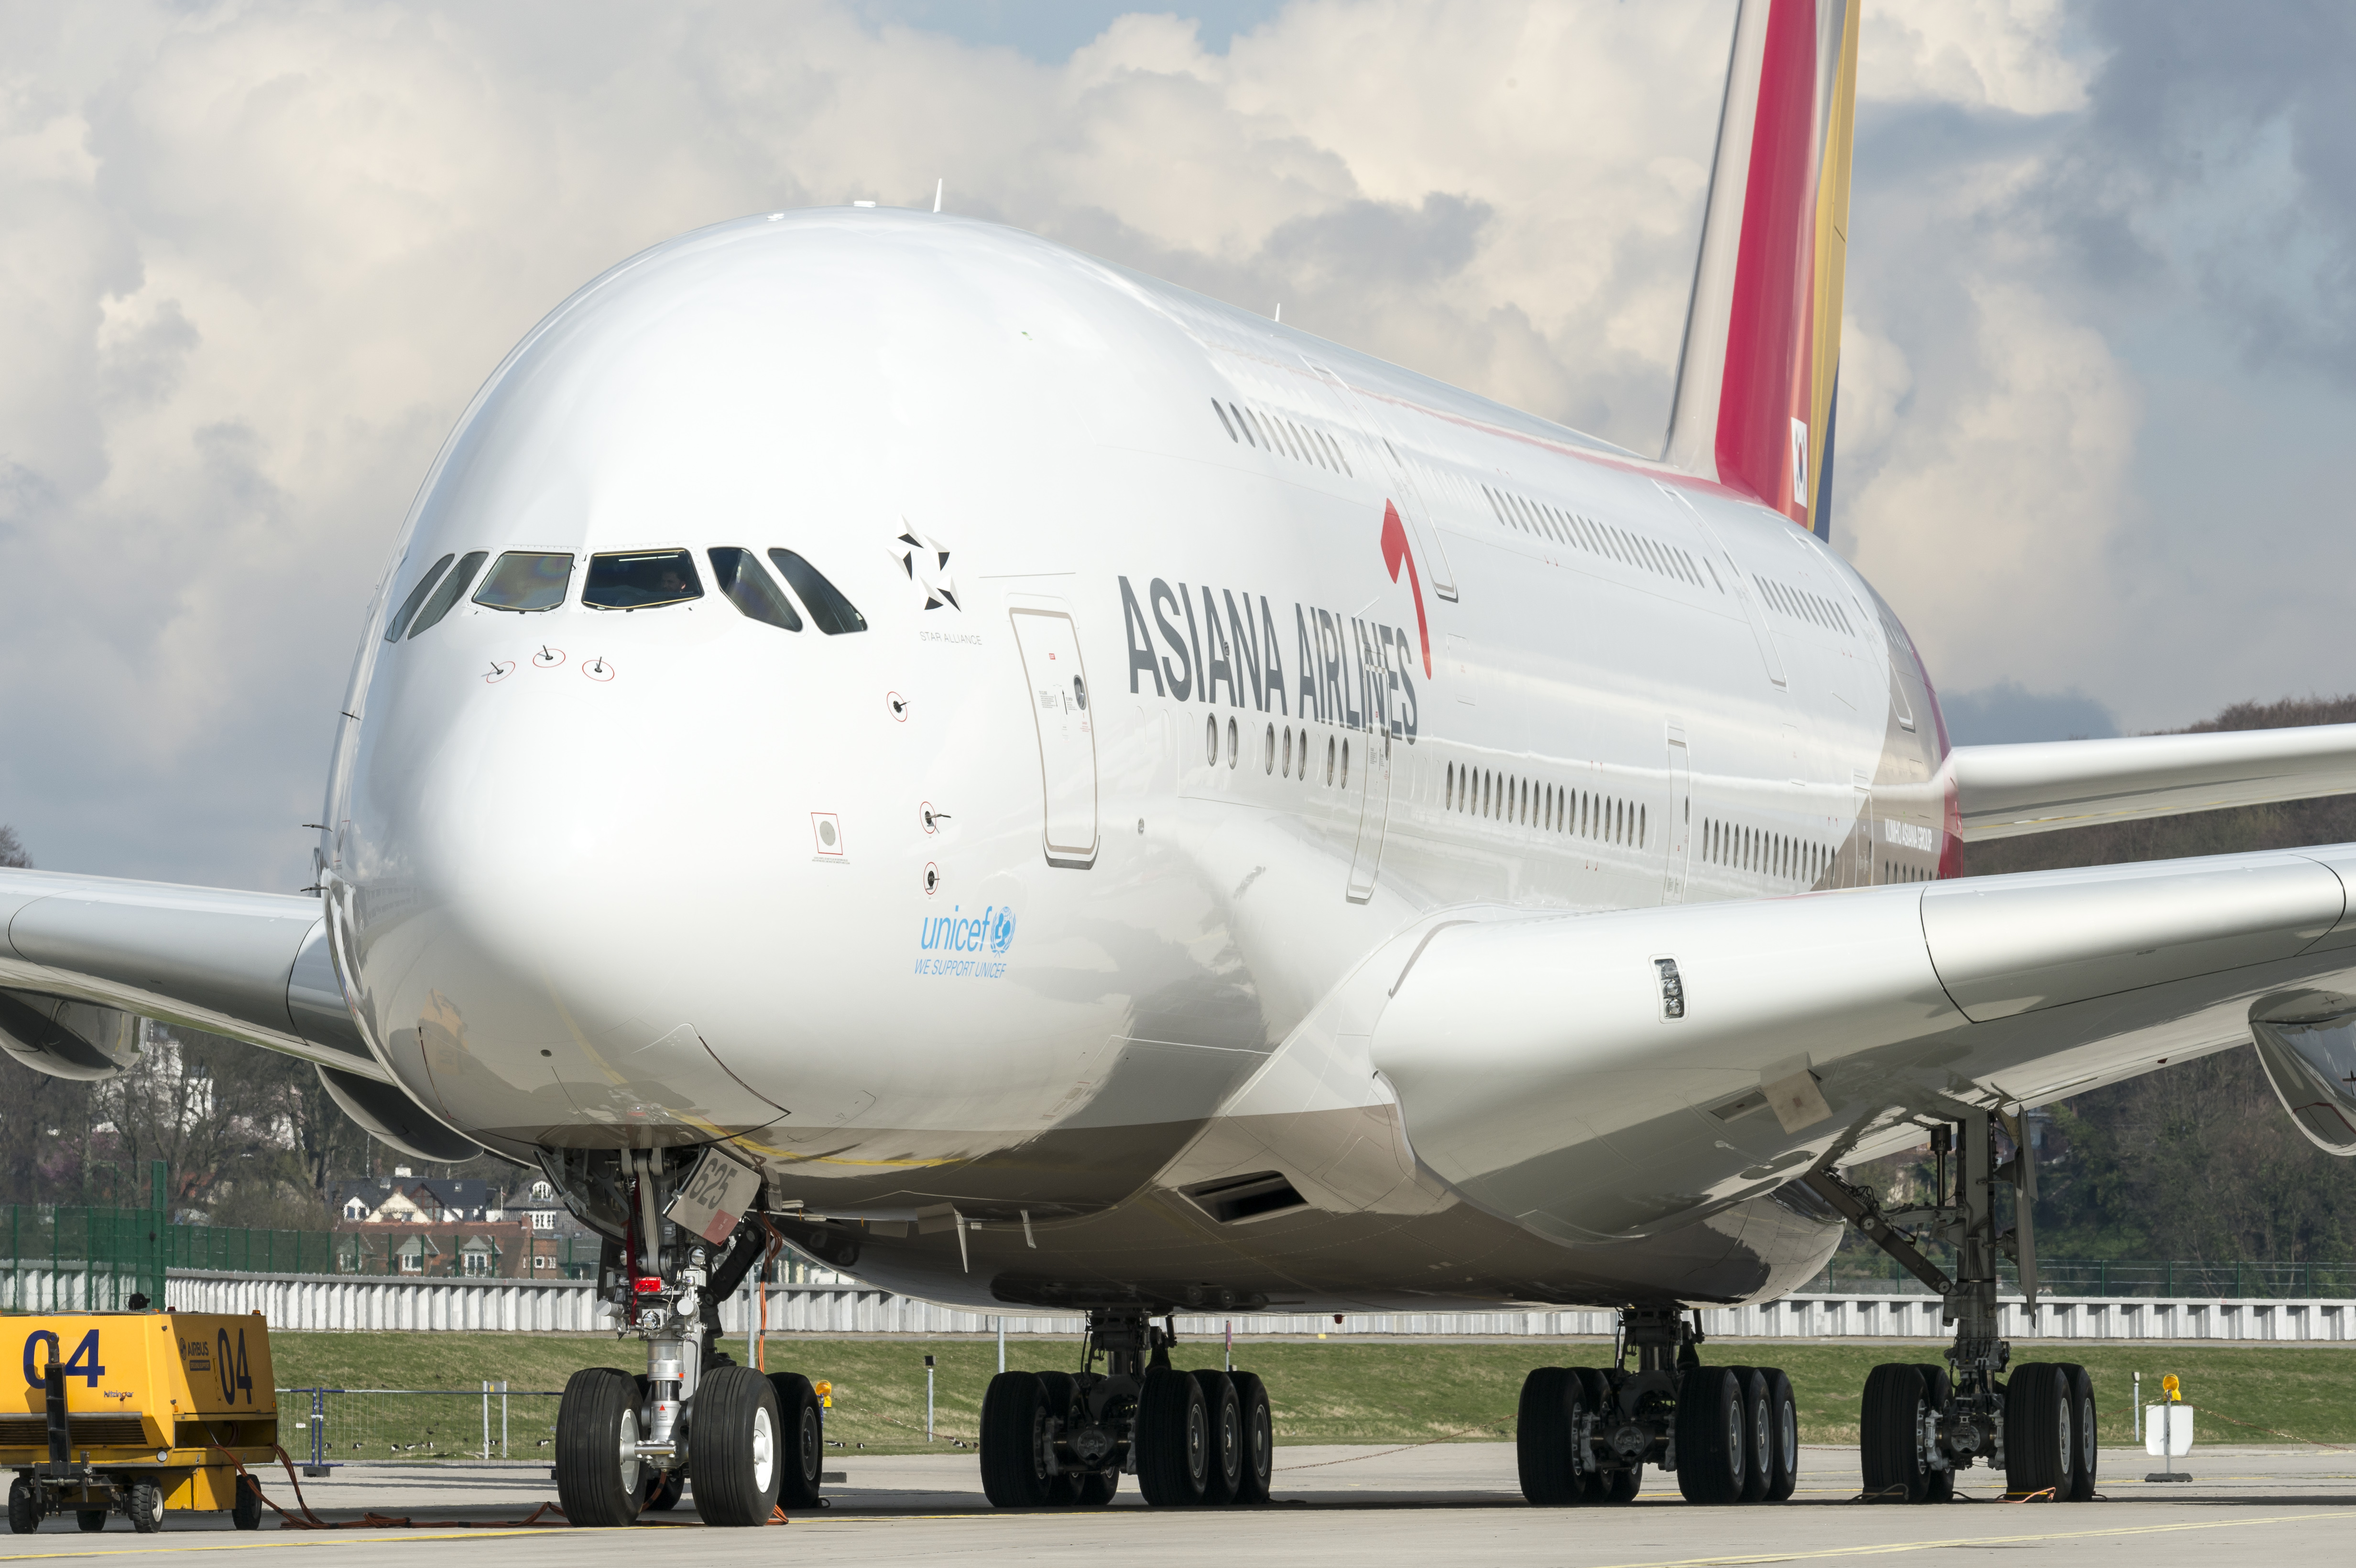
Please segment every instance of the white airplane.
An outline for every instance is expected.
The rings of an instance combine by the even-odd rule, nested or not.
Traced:
[[[1808,1279],[1855,1222],[1946,1296],[1958,1332],[1945,1368],[1881,1367],[1863,1392],[1869,1486],[1919,1501],[1985,1461],[2021,1491],[2094,1491],[2093,1392],[2071,1366],[2012,1362],[1996,1327],[2000,1253],[2035,1291],[2029,1164],[1997,1160],[2019,1108],[2254,1039],[2292,1115],[2332,1153],[2356,1148],[2356,846],[2000,878],[1959,875],[1965,840],[2356,788],[2349,728],[1956,749],[1899,617],[1826,542],[1858,16],[1853,0],[1746,0],[1740,11],[1666,453],[1650,459],[1007,228],[880,206],[762,215],[692,232],[619,264],[562,304],[498,368],[425,477],[367,622],[330,763],[316,898],[0,871],[0,1029],[19,1059],[65,1076],[121,1072],[145,1017],[309,1059],[345,1109],[388,1144],[435,1160],[487,1149],[541,1170],[608,1242],[601,1287],[649,1347],[648,1379],[584,1371],[565,1392],[556,1467],[573,1523],[622,1524],[690,1475],[705,1520],[747,1525],[817,1492],[820,1418],[807,1381],[727,1364],[714,1309],[775,1237],[891,1288],[986,1309],[1085,1312],[1085,1372],[1004,1373],[983,1411],[982,1476],[1000,1506],[1104,1504],[1129,1473],[1156,1505],[1265,1499],[1272,1434],[1259,1380],[1170,1370],[1171,1315],[1589,1304],[1622,1313],[1610,1364],[1532,1371],[1519,1410],[1520,1482],[1533,1503],[1626,1502],[1651,1464],[1699,1503],[1788,1497],[1798,1460],[1788,1380],[1700,1360],[1696,1308],[1772,1298]],[[1892,1214],[1838,1170],[1931,1138],[1942,1159],[1938,1204]],[[1953,1243],[1952,1275],[1915,1246]]]

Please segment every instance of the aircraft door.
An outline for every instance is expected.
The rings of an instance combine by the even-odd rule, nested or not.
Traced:
[[[1665,838],[1667,857],[1663,901],[1670,905],[1685,901],[1691,843],[1691,811],[1688,749],[1682,729],[1673,722],[1667,729],[1669,808]]]
[[[1093,864],[1098,843],[1098,764],[1094,741],[1092,699],[1072,618],[1064,611],[1017,606],[1009,612],[1029,686],[1029,699],[1037,739],[1044,795],[1044,850],[1050,865],[1085,869]]]
[[[1364,757],[1358,763],[1360,799],[1359,823],[1347,891],[1350,901],[1365,903],[1373,892],[1386,833],[1391,777],[1391,739],[1387,731],[1345,737],[1345,745],[1354,740]]]

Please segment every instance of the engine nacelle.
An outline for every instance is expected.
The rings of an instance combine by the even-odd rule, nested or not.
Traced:
[[[140,1018],[116,1008],[25,991],[0,990],[0,1049],[20,1062],[48,1076],[91,1083],[117,1077],[135,1061],[141,1049]]]
[[[2326,1152],[2341,1157],[2356,1156],[2356,1002],[2343,996],[2307,993],[2261,1005],[2251,1019],[2258,1058],[2286,1112],[2308,1140]]]
[[[470,1159],[483,1152],[480,1146],[453,1131],[431,1115],[400,1087],[319,1065],[316,1068],[323,1086],[340,1109],[372,1137],[397,1150],[424,1160],[454,1163]]]

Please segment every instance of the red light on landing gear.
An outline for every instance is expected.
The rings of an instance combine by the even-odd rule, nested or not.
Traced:
[[[649,1276],[641,1276],[635,1279],[635,1292],[640,1296],[659,1294],[662,1288],[662,1282],[659,1277]]]

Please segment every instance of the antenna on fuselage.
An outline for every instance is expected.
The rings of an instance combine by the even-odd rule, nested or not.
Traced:
[[[935,214],[938,214],[942,209],[942,199],[945,187],[945,178],[937,178],[937,187],[935,199],[932,209]]]

